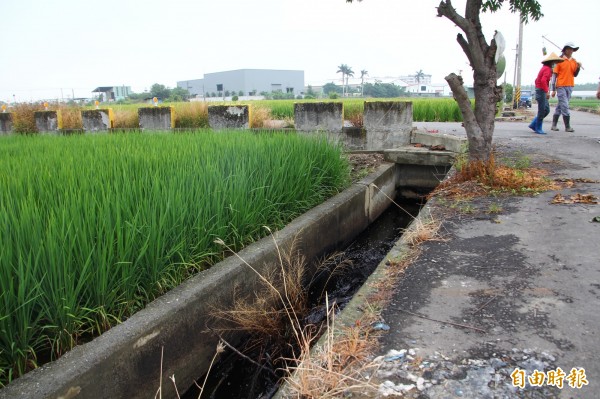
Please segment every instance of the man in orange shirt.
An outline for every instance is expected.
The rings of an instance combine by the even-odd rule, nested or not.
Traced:
[[[572,93],[574,85],[574,79],[578,74],[581,67],[581,63],[576,61],[572,56],[573,52],[577,51],[578,47],[571,42],[567,42],[563,47],[561,56],[565,62],[558,63],[554,68],[552,80],[550,85],[552,92],[552,97],[558,96],[558,104],[554,112],[551,130],[558,131],[557,124],[560,116],[562,114],[566,132],[574,132],[574,130],[570,125],[570,120],[569,103]]]

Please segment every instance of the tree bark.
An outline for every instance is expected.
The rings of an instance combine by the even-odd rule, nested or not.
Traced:
[[[463,125],[466,131],[469,147],[469,159],[472,160],[483,157],[486,151],[485,138],[484,140],[485,134],[482,130],[477,122],[475,115],[471,106],[471,103],[467,93],[464,88],[462,77],[452,73],[445,77],[452,91],[454,98],[457,102],[463,118]]]
[[[482,0],[467,0],[464,17],[458,14],[452,5],[451,0],[442,0],[438,7],[438,16],[443,16],[451,20],[464,32],[465,36],[458,34],[457,41],[466,55],[473,70],[475,105],[473,112],[470,100],[463,86],[463,78],[451,73],[445,78],[449,85],[458,104],[462,114],[469,144],[469,159],[473,161],[477,160],[486,162],[491,155],[496,103],[502,99],[502,88],[497,85],[495,54],[496,54],[496,44],[494,38],[488,46],[483,34],[479,16],[482,5]]]

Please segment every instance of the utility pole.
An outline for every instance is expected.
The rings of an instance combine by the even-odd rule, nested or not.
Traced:
[[[516,109],[518,104],[517,99],[517,80],[516,75],[517,77],[518,61],[519,57],[518,50],[519,47],[517,43],[517,46],[514,50],[516,51],[515,56],[515,65],[513,75],[513,109]]]
[[[517,52],[516,81],[515,95],[516,105],[514,108],[518,108],[519,106],[521,95],[521,77],[522,55],[523,29],[523,20],[522,15],[520,15],[519,34],[519,40]]]

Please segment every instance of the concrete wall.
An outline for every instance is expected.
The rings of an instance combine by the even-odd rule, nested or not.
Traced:
[[[334,137],[342,143],[344,147],[347,151],[364,150],[367,148],[367,133],[364,128],[347,127],[343,127],[341,135],[333,136],[330,133],[329,137]]]
[[[77,347],[59,359],[27,374],[0,390],[0,399],[113,398],[153,398],[158,388],[161,365],[161,350],[163,354],[162,365],[163,397],[176,397],[168,377],[174,374],[180,391],[185,389],[207,371],[219,338],[207,331],[207,326],[214,326],[214,320],[209,317],[215,306],[224,307],[232,302],[234,289],[241,295],[253,294],[258,278],[256,274],[236,256],[231,256],[154,301],[144,309],[91,342]],[[280,249],[290,248],[294,240],[298,244],[295,248],[310,260],[349,243],[387,208],[396,191],[396,173],[394,164],[384,164],[378,171],[298,218],[274,235]],[[271,237],[267,237],[240,251],[239,256],[263,274],[270,267],[277,267],[278,251]],[[239,337],[227,335],[228,342],[235,342]]]
[[[213,129],[226,129],[230,128],[237,129],[246,129],[250,128],[250,107],[246,105],[235,106],[229,105],[208,106],[208,116],[209,126]]]
[[[158,107],[146,107],[138,109],[139,127],[146,130],[169,130],[175,127],[175,112],[173,107]]]
[[[367,150],[384,150],[409,144],[411,140],[412,122],[412,102],[406,102],[391,101],[387,102],[381,101],[374,102],[366,101],[364,105],[363,127],[367,132]]]
[[[4,113],[0,113],[0,135],[5,134],[11,133],[12,131],[13,122],[12,113],[8,113],[2,112]]]
[[[98,109],[94,110],[85,110],[81,111],[82,121],[84,131],[88,132],[92,132],[107,131],[113,128],[114,124],[114,115],[112,109]]]
[[[334,133],[341,133],[343,125],[343,104],[340,102],[313,102],[309,103],[294,103],[294,117],[295,127],[297,131],[311,132],[318,131],[322,131]]]
[[[36,129],[40,132],[58,132],[59,129],[62,129],[62,118],[60,109],[55,111],[36,111],[34,114]]]

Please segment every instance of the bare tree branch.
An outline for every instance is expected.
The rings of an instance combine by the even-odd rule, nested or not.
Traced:
[[[451,21],[455,23],[459,28],[465,32],[467,28],[467,20],[457,13],[455,9],[452,5],[451,0],[444,0],[440,2],[437,8],[438,12],[438,18],[443,16],[447,18]]]

